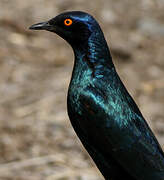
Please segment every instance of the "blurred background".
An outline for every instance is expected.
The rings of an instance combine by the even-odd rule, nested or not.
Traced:
[[[164,0],[123,0],[106,0],[102,1],[98,0],[91,1],[85,0],[23,0],[1,0],[0,3],[0,108],[0,180],[102,180],[103,178],[100,174],[82,146],[75,134],[70,124],[66,110],[66,103],[67,91],[71,75],[73,63],[73,54],[72,50],[66,42],[56,35],[51,33],[42,31],[34,32],[28,30],[29,26],[35,23],[47,20],[66,10],[80,10],[85,11],[93,15],[99,22],[104,32],[112,53],[117,70],[129,91],[139,106],[143,114],[155,133],[160,143],[164,147],[164,141]]]

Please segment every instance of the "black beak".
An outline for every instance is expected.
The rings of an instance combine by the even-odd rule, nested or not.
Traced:
[[[48,21],[44,22],[43,22],[35,24],[29,27],[30,30],[44,30],[53,31],[54,29],[55,28],[51,25],[50,25]]]

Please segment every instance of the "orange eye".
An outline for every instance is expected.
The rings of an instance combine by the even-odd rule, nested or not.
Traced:
[[[70,19],[65,19],[64,22],[65,25],[68,26],[72,25],[72,20]]]

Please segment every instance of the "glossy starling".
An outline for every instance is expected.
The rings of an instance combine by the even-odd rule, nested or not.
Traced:
[[[32,25],[29,29],[36,30],[45,30],[53,32],[57,34],[67,41],[72,47],[74,52],[75,58],[71,81],[69,86],[67,103],[68,107],[68,114],[73,127],[81,141],[101,172],[105,179],[110,180],[164,180],[164,154],[156,138],[145,120],[136,104],[125,88],[117,73],[113,64],[109,49],[100,26],[92,16],[86,13],[77,11],[63,13],[48,21]]]

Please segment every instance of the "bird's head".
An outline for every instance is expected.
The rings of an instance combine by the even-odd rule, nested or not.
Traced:
[[[100,28],[98,24],[94,18],[90,15],[86,13],[78,11],[70,11],[72,12],[67,12],[60,14],[57,16],[53,18],[48,21],[35,24],[30,27],[30,29],[35,30],[45,30],[53,32],[57,34],[68,42],[73,48],[73,49],[77,48],[79,49],[83,48],[88,45],[87,44],[89,38],[93,32],[99,31]]]

